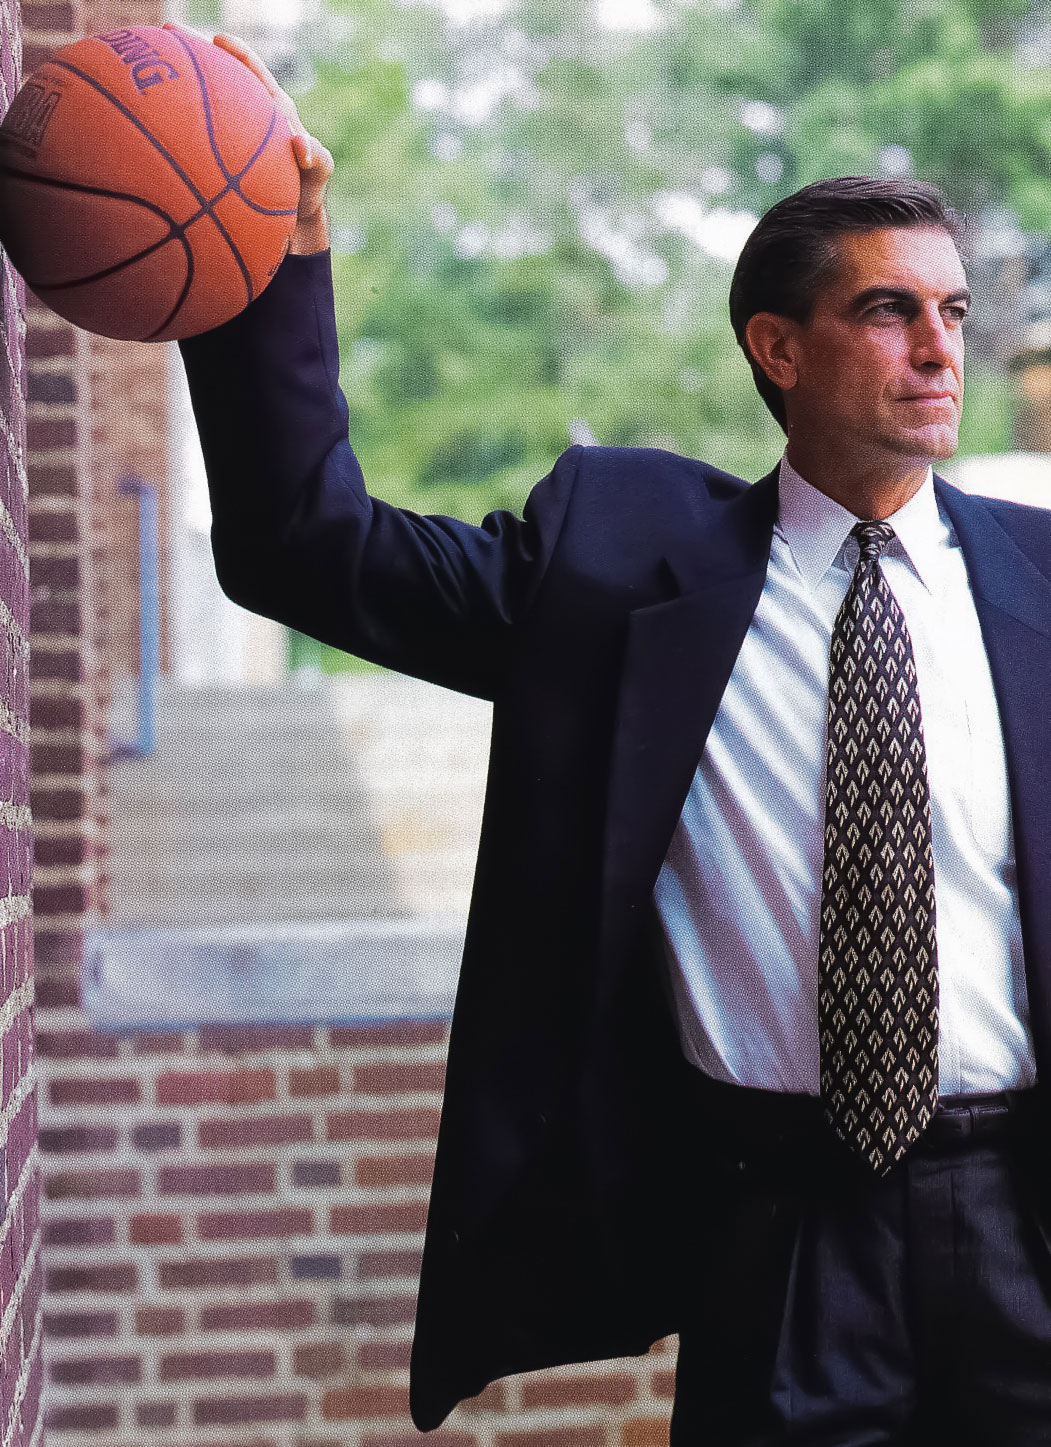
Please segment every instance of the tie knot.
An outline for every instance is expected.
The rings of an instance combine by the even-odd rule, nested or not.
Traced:
[[[861,562],[878,561],[884,549],[896,533],[889,523],[881,520],[867,520],[858,522],[851,530],[851,535],[858,540]]]

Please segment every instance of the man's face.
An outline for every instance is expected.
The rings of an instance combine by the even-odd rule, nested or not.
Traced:
[[[786,340],[794,365],[795,383],[785,394],[791,436],[836,438],[836,444],[868,457],[886,453],[928,461],[952,456],[957,447],[963,395],[964,320],[970,299],[963,267],[951,236],[934,228],[894,228],[842,235],[837,242],[838,267],[821,291],[809,323],[793,324]]]

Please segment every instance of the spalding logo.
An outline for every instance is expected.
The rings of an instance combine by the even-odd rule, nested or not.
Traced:
[[[131,70],[131,77],[141,95],[150,87],[167,79],[179,79],[179,73],[169,61],[165,60],[141,33],[132,29],[122,29],[117,31],[102,34],[97,37],[108,45]]]

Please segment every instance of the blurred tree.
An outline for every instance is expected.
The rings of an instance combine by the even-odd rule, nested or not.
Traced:
[[[810,179],[845,173],[922,175],[939,182],[962,210],[1007,204],[1028,228],[1046,228],[1051,211],[1051,76],[1033,39],[1041,20],[1029,0],[805,0],[657,0],[667,24],[659,31],[610,33],[595,25],[589,0],[513,0],[504,18],[454,25],[430,5],[373,0],[329,0],[328,20],[308,34],[316,80],[297,100],[304,121],[331,149],[337,162],[330,197],[343,386],[351,408],[351,434],[374,492],[405,505],[477,519],[492,506],[516,507],[569,441],[570,420],[582,418],[602,444],[667,446],[754,478],[775,462],[784,439],[758,399],[729,327],[726,306],[732,257],[753,216]],[[1009,433],[1010,385],[982,376],[972,437],[980,445]]]

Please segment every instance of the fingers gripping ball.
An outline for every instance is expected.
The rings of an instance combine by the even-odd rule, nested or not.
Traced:
[[[16,96],[0,126],[0,241],[33,292],[64,318],[89,331],[121,339],[163,341],[201,333],[233,317],[264,289],[280,264],[296,224],[300,184],[289,122],[263,84],[241,61],[204,38],[148,26],[134,26],[95,35],[63,47],[31,74]]]

